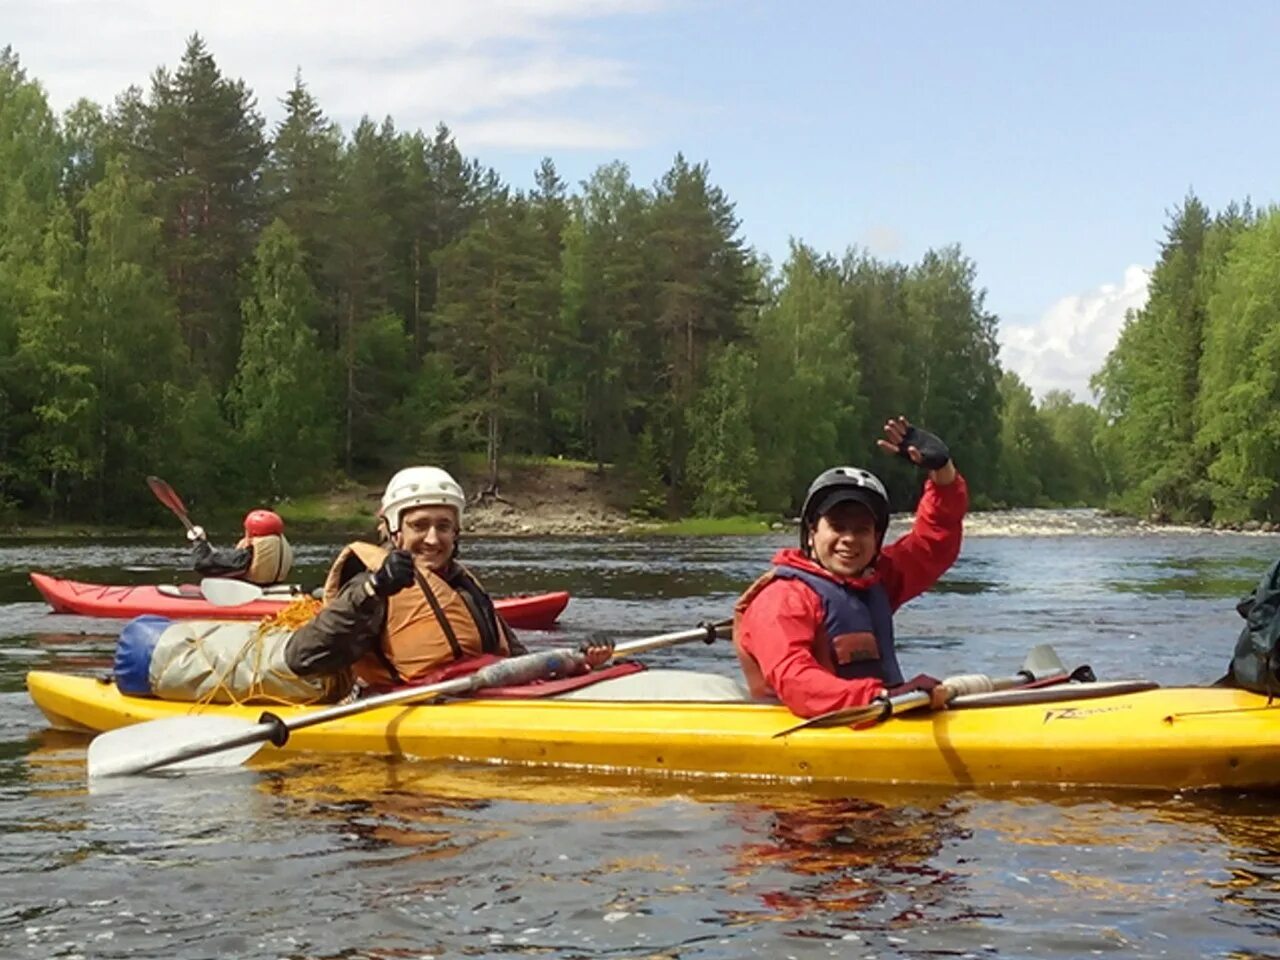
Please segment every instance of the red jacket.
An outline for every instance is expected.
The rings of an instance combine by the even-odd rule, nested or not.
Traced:
[[[866,704],[883,692],[883,684],[877,679],[842,680],[819,662],[813,649],[822,632],[823,612],[821,600],[805,583],[792,579],[773,579],[752,596],[749,590],[735,627],[735,643],[740,655],[754,660],[769,688],[799,717],[810,717],[838,709]],[[857,588],[865,588],[878,581],[884,585],[893,610],[930,588],[958,557],[968,499],[966,482],[959,474],[951,484],[941,486],[927,480],[911,531],[882,550],[871,573],[861,578],[841,578],[818,565],[798,549],[783,549],[774,556],[773,563],[796,567]]]

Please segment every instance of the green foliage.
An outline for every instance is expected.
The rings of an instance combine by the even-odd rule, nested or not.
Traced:
[[[901,413],[947,440],[977,504],[1102,504],[1178,518],[1277,519],[1280,431],[1276,425],[1276,216],[1233,205],[1215,217],[1192,196],[1172,213],[1146,306],[1133,313],[1096,379],[1100,409],[1056,393],[1037,403],[1024,383],[1002,369],[976,265],[956,246],[930,251],[913,265],[878,260],[853,248],[836,257],[795,241],[778,268],[759,261],[743,239],[734,205],[705,166],[678,155],[657,183],[640,188],[621,162],[603,165],[574,189],[544,159],[523,191],[462,154],[448,128],[406,133],[366,118],[344,135],[298,77],[268,141],[252,92],[222,71],[200,37],[191,37],[176,68],[158,68],[147,90],[127,88],[105,109],[81,100],[59,120],[9,49],[0,52],[0,508],[69,519],[153,517],[155,506],[141,481],[148,472],[166,476],[194,505],[301,496],[344,475],[380,474],[415,460],[484,460],[491,493],[508,458],[572,459],[617,468],[621,494],[637,517],[795,511],[812,476],[835,463],[865,464],[886,479],[895,508],[910,509],[920,489],[919,471],[875,447],[884,420]]]
[[[750,396],[757,449],[768,456],[761,456],[750,487],[757,504],[781,512],[797,508],[811,478],[828,466],[848,461],[850,448],[867,435],[866,400],[860,395],[862,344],[856,342],[847,315],[853,287],[830,257],[823,257],[805,245],[793,242],[790,255],[753,327],[757,365],[754,382],[745,388]]]
[[[1280,519],[1280,272],[1280,213],[1271,211],[1236,241],[1209,304],[1203,363],[1204,396],[1200,406],[1202,422],[1198,438],[1203,447],[1214,452],[1208,468],[1208,490],[1217,516],[1225,520]]]
[[[997,318],[984,309],[985,291],[976,288],[976,266],[956,246],[930,252],[911,270],[906,283],[907,321],[916,334],[909,340],[915,347],[904,359],[904,368],[918,386],[918,398],[903,411],[946,440],[970,483],[978,490],[991,489],[997,485],[1000,394],[996,339]]]
[[[731,343],[713,360],[706,384],[699,392],[687,415],[688,430],[693,439],[688,465],[690,481],[699,492],[693,504],[694,511],[702,516],[718,517],[751,512],[755,506],[750,491],[758,460],[751,429],[749,399],[751,387],[758,373],[754,356]]]
[[[1152,514],[1183,519],[1199,513],[1192,497],[1194,476],[1192,470],[1193,419],[1204,303],[1197,278],[1205,235],[1209,227],[1208,212],[1196,198],[1189,197],[1171,219],[1161,257],[1151,279],[1149,300],[1143,309],[1128,316],[1119,341],[1093,383],[1102,396],[1101,407],[1110,422],[1104,442],[1120,472],[1116,479],[1129,509],[1141,509],[1148,503]]]
[[[1041,468],[1050,446],[1048,433],[1036,407],[1031,390],[1013,372],[1005,372],[1000,382],[1001,408],[999,491],[1003,499],[1011,503],[1038,505],[1045,502],[1044,482],[1041,476]]]
[[[663,517],[667,511],[667,496],[660,469],[657,446],[649,429],[645,429],[641,434],[624,469],[624,475],[633,493],[630,504],[629,513],[633,518],[641,520]]]
[[[229,392],[228,405],[239,442],[244,474],[256,499],[274,500],[308,488],[327,473],[333,445],[325,415],[329,403],[326,396],[325,359],[316,346],[316,335],[310,320],[316,308],[315,292],[305,270],[301,243],[279,218],[263,232],[256,254],[250,294],[242,303],[243,331],[238,367]]]
[[[697,391],[707,356],[715,344],[736,340],[741,334],[741,311],[753,292],[753,281],[733,205],[721,189],[712,184],[706,164],[691,165],[678,153],[672,166],[655,187],[649,240],[656,250],[657,312],[654,323],[666,363],[667,403],[657,410],[662,421],[653,434],[662,443],[676,492],[684,493],[686,460],[690,444],[685,428],[684,412]]]
[[[252,257],[261,210],[260,179],[266,148],[262,135],[264,123],[244,82],[224,77],[199,35],[192,35],[176,72],[160,68],[153,75],[149,98],[138,117],[137,141],[129,143],[128,166],[155,184],[155,210],[163,222],[165,267],[184,337],[199,368],[224,383],[234,371],[239,340],[241,268]]]

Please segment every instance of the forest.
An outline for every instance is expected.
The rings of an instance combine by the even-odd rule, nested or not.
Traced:
[[[678,154],[656,183],[636,184],[623,162],[605,163],[580,184],[566,184],[549,157],[533,173],[531,189],[516,189],[459,147],[449,129],[399,131],[391,117],[340,130],[299,77],[282,98],[283,118],[269,131],[253,91],[224,73],[199,36],[190,38],[179,62],[102,105],[83,98],[59,117],[11,48],[0,51],[0,516],[122,524],[155,512],[143,478],[158,473],[196,500],[274,502],[415,464],[483,457],[492,494],[514,457],[588,462],[615,479],[619,505],[642,517],[793,514],[814,474],[838,462],[871,464],[887,481],[898,509],[910,508],[920,488],[913,468],[873,454],[883,419],[902,412],[947,440],[979,507],[1094,505],[1175,521],[1279,520],[1280,220],[1245,203],[1214,214],[1190,193],[1170,214],[1144,309],[1130,313],[1119,341],[1093,380],[1097,406],[1058,391],[1040,399],[999,360],[996,317],[986,306],[976,264],[956,245],[941,244],[914,263],[887,262],[855,247],[827,253],[794,239],[782,264],[754,252],[708,165]]]

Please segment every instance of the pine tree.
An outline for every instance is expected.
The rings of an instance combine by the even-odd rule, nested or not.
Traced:
[[[436,256],[441,279],[435,324],[440,334],[440,350],[448,355],[468,386],[470,399],[454,415],[483,441],[489,473],[480,496],[498,496],[500,458],[508,443],[508,429],[529,423],[527,401],[531,386],[527,363],[523,362],[527,333],[536,323],[545,283],[533,251],[538,236],[527,199],[498,192],[490,199],[483,214],[462,238]]]
[[[375,418],[384,417],[392,400],[381,383],[391,371],[372,369],[362,361],[362,344],[371,342],[362,333],[365,326],[388,312],[394,253],[393,220],[388,211],[391,205],[382,177],[385,162],[381,154],[395,146],[387,143],[371,120],[361,120],[343,154],[338,226],[335,243],[338,290],[338,343],[340,385],[338,389],[342,443],[342,462],[347,474],[358,464],[381,463],[381,451],[364,441],[367,427]],[[396,372],[409,369],[410,356],[386,358]],[[375,333],[372,342],[381,342]]]
[[[1100,406],[1109,422],[1103,441],[1120,473],[1118,486],[1125,491],[1123,505],[1128,509],[1167,518],[1205,518],[1210,508],[1198,493],[1204,469],[1195,447],[1197,397],[1207,291],[1199,277],[1210,223],[1209,211],[1191,194],[1171,217],[1160,259],[1152,275],[1148,301],[1142,309],[1129,315],[1117,343],[1092,382],[1100,394]]]
[[[661,358],[651,319],[656,311],[656,284],[646,232],[652,196],[632,184],[626,165],[615,163],[602,166],[587,180],[572,206],[574,213],[565,230],[562,276],[561,325],[564,346],[555,353],[552,377],[560,384],[554,420],[568,452],[580,443],[582,453],[603,469],[605,464],[624,460],[649,419],[654,395],[660,391]]]
[[[286,116],[277,126],[263,173],[263,189],[268,207],[289,229],[301,246],[305,270],[318,295],[312,320],[323,344],[338,343],[336,294],[337,274],[334,251],[340,186],[342,139],[340,130],[325,115],[299,74],[283,101]]]
[[[707,352],[711,347],[742,337],[741,312],[753,293],[753,282],[733,205],[722,191],[710,183],[707,165],[691,165],[678,153],[673,165],[656,186],[649,240],[654,246],[659,290],[656,326],[662,340],[666,365],[663,378],[667,391],[663,429],[657,434],[663,438],[674,485],[681,489],[688,446],[683,414],[696,391]]]
[[[250,259],[261,218],[260,177],[266,150],[262,135],[263,121],[245,84],[224,77],[199,35],[192,35],[176,73],[160,69],[154,75],[138,152],[129,162],[156,184],[156,203],[164,223],[169,284],[178,305],[180,324],[198,366],[223,383],[233,371],[239,334],[240,267]]]

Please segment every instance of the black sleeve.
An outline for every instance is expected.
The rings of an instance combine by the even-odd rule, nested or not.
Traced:
[[[368,572],[358,574],[345,584],[332,601],[324,606],[313,620],[293,633],[286,645],[285,657],[286,665],[300,677],[338,672],[351,666],[374,648],[379,641],[386,614],[386,602],[382,598],[367,595],[365,585],[371,576]]]
[[[215,549],[206,540],[200,539],[193,542],[193,570],[203,576],[218,577],[231,577],[242,576],[248,571],[252,561],[252,547]]]

